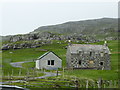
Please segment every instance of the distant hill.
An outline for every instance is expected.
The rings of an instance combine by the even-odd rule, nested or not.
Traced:
[[[94,36],[98,38],[112,37],[116,37],[118,33],[118,19],[116,18],[102,18],[100,19],[87,20],[81,21],[77,21],[67,22],[62,24],[47,26],[43,26],[36,29],[32,32],[30,33],[39,33],[47,31],[61,34],[71,34],[75,33],[79,34],[90,35]]]
[[[118,29],[118,19],[116,18],[103,18],[99,19],[85,20],[81,21],[74,21],[68,22],[61,24],[47,26],[43,26],[38,28],[31,32],[27,34],[13,35],[6,36],[0,36],[0,40],[1,42],[1,37],[2,37],[2,40],[5,41],[7,40],[8,41],[11,39],[16,39],[17,37],[17,40],[11,40],[14,41],[25,40],[23,39],[28,38],[27,40],[31,39],[30,38],[34,39],[38,39],[42,37],[44,40],[44,37],[47,38],[53,37],[55,33],[56,37],[60,37],[61,34],[63,38],[67,36],[67,38],[71,38],[70,37],[68,37],[72,35],[74,39],[74,35],[78,36],[78,37],[82,35],[83,36],[92,36],[92,37],[97,39],[100,40],[106,39],[109,40],[114,40],[119,39],[118,34],[119,33],[120,33]],[[52,35],[49,35],[50,34]]]
[[[54,40],[59,41],[66,41],[71,40],[73,42],[80,43],[78,42],[85,43],[93,43],[105,40],[119,40],[118,33],[120,33],[118,29],[118,19],[112,18],[100,18],[102,19],[87,20],[81,21],[77,21],[67,22],[62,24],[47,26],[43,26],[36,29],[34,31],[27,34],[9,35],[10,36],[0,36],[0,42],[2,40],[4,40],[1,42],[3,42],[2,50],[14,49],[29,48],[34,48],[39,47],[45,44],[49,44],[54,42]],[[57,43],[59,43],[58,41]],[[2,37],[2,39],[1,38]]]

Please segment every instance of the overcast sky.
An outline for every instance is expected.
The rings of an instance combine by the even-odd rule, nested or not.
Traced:
[[[117,18],[118,16],[118,3],[116,2],[4,2],[0,8],[0,19],[2,19],[2,21],[0,23],[0,28],[2,31],[1,33],[0,31],[0,35],[6,35],[23,34],[28,33],[41,26],[52,25],[58,24],[70,21],[77,21],[91,19],[104,18],[102,17]]]

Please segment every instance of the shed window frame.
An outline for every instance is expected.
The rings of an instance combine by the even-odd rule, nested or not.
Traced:
[[[47,63],[48,61],[47,65],[50,66],[54,66],[55,64],[55,60],[48,60]]]
[[[50,60],[48,60],[48,64],[46,65],[50,65]]]
[[[54,60],[51,60],[51,65],[54,65]]]

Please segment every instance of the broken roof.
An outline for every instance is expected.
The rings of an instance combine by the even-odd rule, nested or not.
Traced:
[[[91,51],[100,52],[104,52],[110,54],[111,54],[108,47],[104,45],[97,45],[83,44],[73,44],[69,46],[71,54],[72,53],[78,53],[78,51],[90,52]]]

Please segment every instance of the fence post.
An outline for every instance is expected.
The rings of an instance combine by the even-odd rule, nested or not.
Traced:
[[[79,88],[79,81],[77,80],[75,80],[75,84],[76,86],[74,87]]]
[[[114,82],[114,88],[116,88],[116,80],[112,81]]]
[[[58,76],[58,69],[56,72],[56,76]]]
[[[114,80],[114,88],[116,88],[116,80]]]
[[[117,88],[120,88],[120,80],[118,80]]]
[[[98,88],[100,88],[102,87],[102,78],[99,78],[98,82],[97,80]]]
[[[64,66],[63,68],[63,79],[64,77]]]
[[[110,88],[112,88],[112,80],[110,80]]]
[[[12,77],[13,75],[13,68],[12,70]]]
[[[86,84],[86,88],[88,88],[89,81],[87,79]]]
[[[106,86],[106,84],[104,80],[103,87],[104,89]]]
[[[4,74],[2,69],[1,72],[2,77],[4,77]]]
[[[33,79],[35,79],[35,73],[33,68]]]
[[[11,79],[13,79],[13,70],[12,68]]]
[[[28,81],[29,77],[29,69],[27,69],[26,81]]]
[[[9,79],[10,75],[9,77],[9,71],[8,74],[8,81],[10,78]]]
[[[10,76],[8,71],[8,80],[10,84]]]
[[[25,79],[24,88],[26,88],[27,84],[26,83],[27,81]]]
[[[19,71],[19,78],[21,75],[21,68]]]

